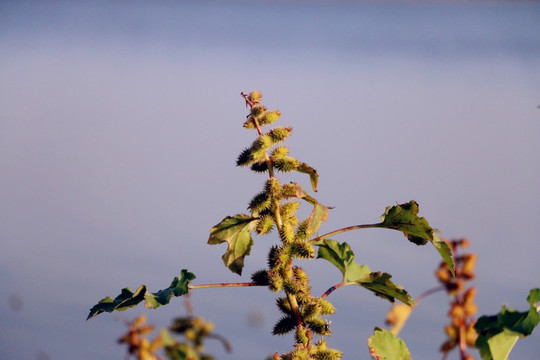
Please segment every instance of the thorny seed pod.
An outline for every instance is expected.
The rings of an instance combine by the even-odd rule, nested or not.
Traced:
[[[271,291],[276,293],[281,291],[282,289],[283,291],[283,278],[278,272],[272,271],[268,271],[269,286],[268,286]]]
[[[245,148],[240,154],[237,159],[236,165],[239,166],[245,166],[251,164],[254,160],[251,148]]]
[[[282,219],[290,219],[296,216],[294,216],[300,205],[300,203],[296,201],[292,201],[288,202],[284,202],[281,207],[280,210],[280,214]]]
[[[269,125],[273,123],[278,120],[281,115],[281,114],[279,110],[275,110],[273,111],[269,111],[265,113],[263,117],[259,120],[259,124],[262,125]]]
[[[308,330],[303,326],[299,326],[296,328],[295,335],[295,341],[300,344],[307,345],[309,341]]]
[[[274,199],[277,199],[281,197],[281,185],[280,181],[276,178],[275,177],[271,177],[266,181],[265,186],[265,191],[268,195]]]
[[[249,100],[253,103],[260,103],[260,102],[262,98],[262,94],[257,90],[253,90],[248,96]]]
[[[276,127],[268,132],[268,134],[274,143],[277,143],[285,140],[292,132],[292,128],[290,127]]]
[[[276,298],[276,304],[281,312],[285,313],[283,314],[293,315],[294,313],[291,307],[289,300],[286,297]]]
[[[261,151],[265,151],[270,148],[273,144],[274,143],[272,137],[266,134],[262,134],[264,135],[260,135],[253,143],[252,146],[252,150],[255,152]]]
[[[258,222],[256,227],[256,231],[259,235],[263,235],[267,234],[271,232],[275,223],[275,222],[272,216],[268,215],[264,215],[262,216],[261,216]]]
[[[315,318],[310,320],[306,321],[308,328],[318,335],[327,336],[331,333],[329,326],[327,322],[321,318]]]
[[[268,274],[266,270],[261,270],[254,272],[251,276],[251,278],[252,282],[258,285],[267,286],[270,284],[269,278]]]
[[[287,147],[282,145],[283,146],[279,146],[273,149],[271,153],[271,156],[274,161],[282,158],[288,155],[289,153],[289,151]]]
[[[265,162],[267,161],[260,161],[253,163],[251,166],[251,170],[258,173],[263,173],[268,171],[268,164]]]
[[[293,317],[289,316],[283,316],[274,326],[274,328],[272,334],[275,335],[283,335],[290,332],[290,331],[294,330],[297,324],[295,319]]]
[[[299,304],[306,304],[312,302],[314,298],[313,297],[310,293],[311,287],[307,286],[297,293],[299,294],[296,294],[297,300]]]
[[[272,269],[276,268],[279,264],[279,258],[280,256],[281,248],[276,245],[273,245],[269,250],[267,258],[267,263],[269,268]]]
[[[297,193],[298,185],[299,184],[295,183],[291,182],[292,183],[284,184],[282,187],[282,196],[287,197],[295,197]]]
[[[261,211],[268,209],[271,205],[271,198],[265,192],[261,192],[254,196],[254,197],[250,202],[248,208],[251,212],[253,216],[257,216]]]
[[[300,166],[300,162],[296,159],[292,157],[288,156],[285,156],[281,158],[274,161],[274,164],[275,168],[282,172],[290,172],[295,170]]]
[[[321,339],[320,340],[319,339],[315,345],[317,351],[327,350],[327,345],[325,340]]]
[[[280,265],[284,265],[290,263],[288,262],[292,259],[291,252],[291,245],[289,244],[284,244],[281,249],[278,260]],[[284,277],[288,277],[292,276],[292,270],[289,270],[291,274],[284,274]],[[285,268],[285,266],[281,266],[281,270]]]
[[[309,236],[308,231],[307,233],[309,226],[309,218],[308,218],[304,220],[296,227],[296,238],[299,240],[306,240]]]
[[[294,266],[293,269],[293,274],[296,280],[304,284],[308,285],[309,283],[309,279],[307,275],[303,269],[297,266]]]
[[[328,315],[333,314],[335,313],[335,309],[333,305],[328,301],[324,299],[318,298],[313,299],[321,306],[321,314],[324,315]]]
[[[314,353],[312,358],[318,360],[338,360],[342,358],[342,352],[338,350],[334,349],[323,349],[325,350],[320,350]]]
[[[297,241],[293,243],[292,242],[291,253],[292,255],[296,257],[301,259],[305,259],[314,258],[315,256],[315,250],[312,244],[308,242],[304,241]]]
[[[255,119],[251,116],[248,116],[247,120],[244,122],[243,127],[247,129],[255,129],[256,127],[254,120]]]
[[[283,288],[287,293],[295,295],[299,293],[300,289],[300,287],[298,283],[293,280],[289,279],[285,279],[283,282]]]
[[[291,223],[289,222],[284,222],[282,225],[281,229],[279,231],[280,239],[285,243],[289,243],[293,242],[295,238],[294,229]]]
[[[258,120],[262,118],[263,118],[267,109],[265,106],[259,105],[257,105],[253,107],[251,111],[250,116]]]
[[[286,359],[295,360],[307,360],[311,358],[308,351],[303,345],[297,344],[292,352],[283,355],[291,356]]]
[[[304,321],[311,320],[320,315],[321,313],[321,306],[316,303],[308,303],[310,304],[306,304],[302,307],[302,311],[301,314]]]

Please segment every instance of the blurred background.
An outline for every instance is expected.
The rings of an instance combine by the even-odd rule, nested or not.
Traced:
[[[184,267],[197,274],[196,284],[249,280],[249,274],[263,267],[268,246],[277,242],[276,236],[257,238],[241,278],[227,270],[220,259],[226,247],[206,245],[210,228],[228,215],[245,212],[248,202],[262,187],[266,177],[235,166],[236,156],[254,140],[254,133],[241,128],[248,112],[239,92],[260,89],[265,106],[283,112],[279,124],[292,126],[295,134],[287,141],[292,155],[316,168],[320,174],[318,201],[334,208],[320,230],[322,234],[344,226],[377,222],[386,206],[417,200],[422,215],[447,238],[467,237],[478,256],[476,281],[479,315],[498,313],[502,304],[524,311],[529,289],[539,286],[540,148],[540,6],[535,2],[450,2],[170,1],[1,1],[0,6],[0,349],[2,359],[123,359],[126,350],[115,342],[126,329],[125,322],[144,312],[156,327],[168,326],[173,316],[187,314],[181,297],[154,311],[140,306],[125,313],[103,314],[85,323],[89,309],[103,297],[119,295],[121,288],[146,284],[151,291],[163,290]],[[233,346],[234,354],[226,354],[219,343],[209,343],[208,351],[220,359],[263,359],[274,352],[290,351],[293,336],[273,337],[269,334],[278,316],[273,295],[264,288],[202,289],[191,293],[195,314],[210,319]],[[416,247],[396,231],[374,229],[347,233],[334,239],[350,243],[359,263],[393,274],[393,280],[415,296],[438,284],[434,274],[440,258],[432,246]],[[382,326],[390,305],[361,288],[346,287],[328,297],[337,308],[328,345],[345,351],[344,359],[370,359],[366,341],[375,326]],[[447,320],[448,298],[441,292],[422,301],[401,333],[415,359],[437,359]],[[321,260],[302,263],[310,275],[314,294],[321,294],[341,279],[338,270]],[[511,358],[534,359],[540,351],[539,329],[531,337],[518,341]],[[295,180],[309,188],[307,176],[290,176]]]

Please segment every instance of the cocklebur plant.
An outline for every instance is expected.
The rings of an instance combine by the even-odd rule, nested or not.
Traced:
[[[409,306],[414,305],[414,301],[406,290],[392,281],[390,273],[372,272],[367,265],[359,265],[349,244],[336,241],[330,238],[348,231],[366,228],[385,228],[402,232],[409,241],[417,245],[433,244],[453,276],[454,270],[452,249],[436,235],[437,230],[431,227],[425,218],[418,216],[418,204],[414,201],[387,207],[378,223],[350,226],[319,235],[319,230],[332,208],[319,203],[309,192],[317,192],[319,173],[311,166],[293,157],[284,142],[293,133],[290,126],[276,126],[269,128],[282,116],[278,110],[269,110],[261,103],[262,95],[256,90],[248,94],[241,93],[250,111],[243,123],[243,127],[256,133],[254,141],[240,153],[236,162],[237,166],[250,168],[254,172],[267,175],[261,191],[249,201],[248,212],[226,217],[211,229],[208,244],[215,245],[226,243],[227,247],[222,259],[226,267],[235,274],[242,275],[245,257],[249,255],[254,242],[253,236],[275,236],[279,243],[269,248],[265,267],[251,274],[251,281],[235,283],[191,284],[196,276],[186,269],[182,269],[180,277],[176,277],[168,288],[152,293],[143,284],[134,292],[125,287],[117,298],[106,297],[90,310],[87,320],[103,312],[123,311],[144,301],[147,308],[155,308],[169,303],[172,297],[178,297],[200,288],[227,287],[266,286],[277,297],[276,304],[283,316],[274,324],[273,335],[293,334],[291,351],[281,354],[275,353],[273,359],[341,359],[342,351],[328,347],[327,341],[331,334],[330,317],[336,310],[327,297],[341,287],[352,285],[360,286],[391,302],[398,300]],[[323,259],[330,262],[340,270],[342,277],[324,293],[318,296],[312,293],[308,274],[297,264],[298,260]],[[377,359],[387,347],[386,338],[387,332],[376,327],[374,335],[368,341],[370,353]],[[298,182],[282,183],[278,177],[279,173],[298,172],[308,181],[312,190],[308,191]],[[304,219],[300,219],[297,212],[302,204],[307,205],[309,215]],[[396,348],[401,349],[405,344],[399,343]]]

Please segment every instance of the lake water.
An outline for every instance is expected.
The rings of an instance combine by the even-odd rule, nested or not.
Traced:
[[[237,154],[254,140],[241,126],[247,112],[239,93],[259,88],[267,106],[282,111],[281,124],[295,128],[289,143],[291,154],[317,168],[321,176],[317,199],[335,208],[321,230],[325,232],[348,225],[376,222],[386,206],[415,199],[420,203],[420,213],[447,238],[466,236],[479,257],[476,282],[479,314],[497,314],[502,304],[525,311],[528,290],[539,286],[538,233],[540,186],[540,6],[533,2],[424,3],[304,2],[94,2],[90,5],[72,2],[0,2],[0,350],[3,359],[123,359],[125,350],[114,342],[125,330],[124,322],[144,312],[156,326],[167,326],[172,316],[186,313],[181,299],[152,312],[143,308],[84,321],[90,307],[106,295],[116,296],[122,287],[146,284],[152,292],[166,287],[183,267],[197,274],[196,283],[247,281],[249,273],[258,270],[273,239],[257,238],[242,278],[228,272],[220,261],[225,247],[206,245],[209,229],[226,216],[244,212],[251,198],[262,186],[264,178],[234,166]],[[209,344],[209,350],[220,359],[257,359],[289,349],[293,338],[269,336],[278,315],[266,289],[207,289],[193,292],[192,301],[196,313],[216,322],[216,331],[228,338],[236,352],[226,355],[218,344]],[[414,296],[436,285],[434,272],[439,260],[433,248],[413,246],[396,232],[369,230],[335,238],[350,243],[359,262],[389,273]],[[344,359],[369,359],[366,341],[375,326],[383,326],[388,304],[359,288],[344,288],[329,297],[339,311],[332,319],[333,333],[328,345],[344,350]],[[443,341],[448,299],[440,293],[422,302],[401,334],[415,359],[439,358],[438,348]],[[331,265],[305,263],[316,295],[339,281],[339,273]],[[512,358],[533,360],[540,351],[538,329],[531,337],[517,342]]]

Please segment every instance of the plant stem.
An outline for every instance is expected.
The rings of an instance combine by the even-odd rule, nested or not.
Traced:
[[[226,287],[240,287],[261,286],[265,286],[263,285],[257,284],[253,282],[245,282],[243,283],[216,283],[210,284],[192,285],[188,285],[188,289],[191,290],[205,288]]]
[[[309,242],[315,242],[326,238],[335,235],[349,231],[358,229],[371,228],[376,228],[381,227],[381,223],[376,223],[378,224],[371,224],[359,225],[351,226],[339,229],[328,233],[309,240]]]
[[[321,297],[321,299],[326,299],[326,297],[332,293],[334,291],[343,286],[347,285],[347,283],[346,282],[342,282],[333,286],[326,291]]]
[[[300,327],[303,323],[302,318],[300,312],[299,305],[296,296],[293,294],[286,292],[287,299],[294,313],[297,324]],[[277,229],[281,233],[283,225],[280,213],[280,199],[273,199],[273,213]],[[269,178],[275,178],[272,162],[267,152],[265,152],[265,161],[267,165],[268,172]],[[252,110],[256,104],[248,97],[250,96],[242,92],[241,94],[244,98]],[[258,120],[254,117],[251,118],[256,128],[260,137],[263,134]],[[287,265],[288,269],[287,273],[292,273],[292,259]]]

